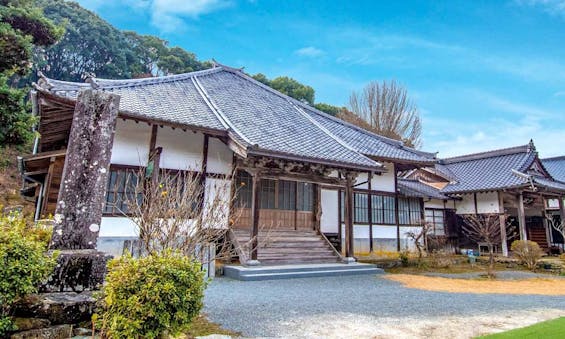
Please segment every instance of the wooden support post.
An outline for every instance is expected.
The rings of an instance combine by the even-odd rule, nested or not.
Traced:
[[[369,189],[368,196],[368,213],[369,235],[369,247],[370,253],[372,253],[374,248],[373,247],[373,219],[372,198],[372,182],[371,184],[373,174],[372,172],[368,172],[368,191]]]
[[[208,159],[209,137],[209,135],[205,134],[204,137],[202,155],[201,173],[200,174],[199,182],[201,189],[201,193],[200,191],[201,196],[199,200],[200,214],[202,214],[204,205],[206,188],[206,178]]]
[[[354,247],[353,214],[353,188],[354,180],[356,176],[354,173],[348,172],[345,175],[346,179],[345,196],[345,254],[346,258],[354,258]]]
[[[518,219],[519,225],[520,239],[526,241],[527,239],[526,225],[525,212],[524,205],[523,192],[520,192],[517,197],[518,203]]]
[[[99,232],[105,198],[110,161],[120,96],[91,89],[80,91],[77,99],[71,129],[61,186],[55,216],[54,230],[50,248],[63,250],[84,249],[95,249]]]
[[[396,168],[396,164],[393,165],[394,177],[394,191],[395,189],[394,198],[395,218],[397,247],[397,251],[400,252],[401,251],[400,234],[400,230],[399,209],[399,202],[398,185],[398,181]]]
[[[251,248],[250,259],[252,259],[246,263],[249,265],[256,265],[260,264],[258,260],[258,248],[259,224],[260,202],[260,172],[256,170],[247,170],[252,176],[252,195],[251,218],[252,223],[251,228]]]
[[[500,231],[501,245],[502,253],[504,257],[508,257],[509,254],[508,249],[508,243],[506,229],[506,216],[504,208],[504,203],[503,198],[501,192],[498,192],[499,204]]]

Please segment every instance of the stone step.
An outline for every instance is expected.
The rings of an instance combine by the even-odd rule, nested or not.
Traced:
[[[286,254],[290,255],[295,254],[303,254],[305,255],[323,253],[334,253],[331,249],[327,247],[313,248],[273,248],[268,247],[264,248],[260,248],[260,252],[263,254],[275,254],[273,253],[282,254]]]
[[[347,264],[335,263],[322,264],[307,264],[272,266],[245,267],[241,266],[229,265],[224,267],[224,275],[229,278],[248,281],[255,280],[268,280],[279,279],[302,278],[314,277],[337,276],[365,274],[380,274],[384,272],[383,270],[378,268],[374,265],[357,263]]]

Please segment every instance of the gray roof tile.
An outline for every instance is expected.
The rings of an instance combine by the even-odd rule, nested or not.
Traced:
[[[427,198],[443,200],[447,200],[451,199],[451,198],[441,193],[440,190],[421,182],[417,180],[398,178],[398,185],[399,193],[405,196],[410,197]]]
[[[444,159],[440,160],[436,170],[440,172],[449,172],[451,176],[449,180],[453,181],[440,191],[447,194],[483,191],[491,191],[528,185],[530,177],[535,184],[552,189],[562,190],[565,186],[561,183],[555,181],[551,178],[545,178],[535,174],[530,175],[528,171],[537,158],[537,153],[532,142],[530,144],[516,147]]]
[[[455,193],[464,192],[496,190],[504,188],[520,186],[526,183],[526,180],[514,174],[511,170],[522,171],[532,163],[536,155],[535,152],[530,151],[528,145],[506,149],[468,155],[440,160],[440,164],[450,171],[455,177],[455,182],[451,183],[442,190],[443,193]]]
[[[565,183],[565,156],[558,157],[542,159],[542,163],[547,170],[554,179]]]
[[[345,141],[353,147],[359,152],[376,158],[380,160],[389,160],[398,161],[417,162],[427,164],[431,164],[436,162],[435,153],[431,153],[419,151],[406,146],[402,142],[384,137],[373,133],[307,106],[306,109],[311,116],[337,136]]]

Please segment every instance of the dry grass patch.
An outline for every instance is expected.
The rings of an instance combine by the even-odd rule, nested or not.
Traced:
[[[402,274],[395,274],[393,275],[385,275],[384,278],[401,283],[406,287],[431,291],[456,293],[499,294],[515,294],[526,295],[530,294],[541,295],[565,295],[565,280],[561,279],[543,279],[539,278],[520,280],[480,280],[458,279]]]

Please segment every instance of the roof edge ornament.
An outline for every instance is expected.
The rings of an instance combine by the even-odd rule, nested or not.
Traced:
[[[94,73],[86,73],[85,76],[85,83],[89,83],[92,88],[92,89],[96,89],[100,88],[100,84],[97,81]]]
[[[45,90],[49,90],[54,87],[54,86],[44,74],[40,71],[37,72],[38,80],[36,84],[35,81],[32,85],[37,88],[38,87]]]
[[[534,144],[533,139],[530,139],[529,143],[528,144],[528,152],[537,152],[536,148]]]
[[[243,73],[243,71],[245,67],[237,68],[231,67],[223,64],[212,58],[212,62],[213,68],[215,68],[220,67],[226,70],[235,72],[239,72]]]

